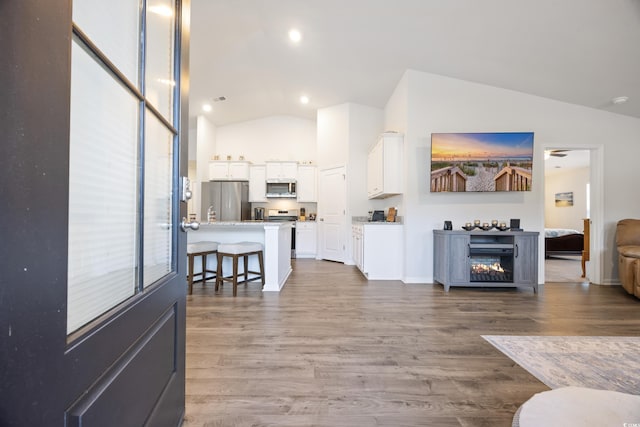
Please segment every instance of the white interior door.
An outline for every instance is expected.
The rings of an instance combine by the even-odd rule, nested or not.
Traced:
[[[345,256],[346,216],[346,176],[344,167],[330,169],[321,171],[319,183],[319,198],[318,203],[319,211],[320,239],[320,258],[333,261],[344,262]]]

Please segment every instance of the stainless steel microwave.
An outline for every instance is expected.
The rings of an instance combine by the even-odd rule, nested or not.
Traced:
[[[282,182],[284,181],[266,181],[266,198],[297,198],[296,189],[296,182],[294,181]]]

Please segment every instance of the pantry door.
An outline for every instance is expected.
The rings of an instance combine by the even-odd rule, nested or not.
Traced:
[[[4,141],[0,149],[0,178],[2,182],[2,287],[0,291],[1,362],[0,373],[0,426],[179,426],[184,416],[186,261],[186,234],[179,226],[187,211],[180,176],[186,176],[188,47],[188,0],[117,0],[106,2],[87,0],[26,0],[2,2],[0,9],[3,23],[0,35],[3,63],[0,69],[0,94],[4,104],[0,120]]]
[[[320,238],[320,258],[326,260],[341,262],[345,262],[346,242],[346,174],[344,166],[320,171],[319,187],[318,222],[320,226],[319,234]]]

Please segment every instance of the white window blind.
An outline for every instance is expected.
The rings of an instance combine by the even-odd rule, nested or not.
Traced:
[[[173,141],[173,134],[152,114],[147,112],[145,116],[145,140],[144,219],[144,241],[143,246],[144,260],[143,283],[145,287],[153,283],[171,271],[172,267],[172,240],[173,230],[171,226],[172,210]]]
[[[136,280],[137,198],[137,182],[138,100],[133,96],[74,41],[72,45],[72,67],[70,137],[68,288],[67,333],[71,333],[135,293]]]

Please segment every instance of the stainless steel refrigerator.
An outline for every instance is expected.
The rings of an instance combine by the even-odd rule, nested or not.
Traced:
[[[216,213],[216,221],[237,221],[250,220],[250,204],[248,200],[249,188],[247,181],[211,181],[202,183],[201,206],[201,221],[207,222],[207,210],[212,205]]]

